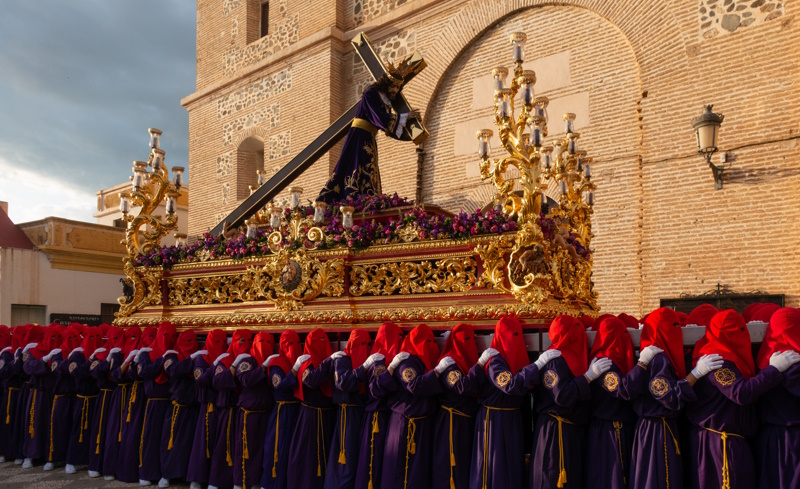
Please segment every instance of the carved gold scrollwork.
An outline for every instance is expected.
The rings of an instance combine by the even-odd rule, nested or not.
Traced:
[[[396,294],[420,294],[442,292],[464,292],[477,283],[477,263],[473,257],[457,257],[441,259],[434,262],[429,260],[357,265],[352,266],[350,274],[351,285],[349,289],[350,294],[356,297],[366,295],[374,296]]]

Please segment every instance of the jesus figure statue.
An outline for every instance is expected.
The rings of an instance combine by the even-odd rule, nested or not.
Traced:
[[[393,112],[392,102],[399,92],[403,82],[402,73],[393,69],[388,71],[379,79],[365,90],[359,103],[356,115],[347,134],[340,157],[328,181],[319,194],[317,201],[323,201],[329,204],[343,199],[348,196],[367,195],[378,195],[382,193],[375,136],[380,129],[389,137],[400,140],[408,140],[402,136],[408,119],[419,119],[419,112],[415,110],[399,114]]]

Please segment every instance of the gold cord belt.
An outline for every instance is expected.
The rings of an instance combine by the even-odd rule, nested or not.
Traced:
[[[719,431],[705,427],[701,427],[705,430],[720,435],[723,451],[722,481],[721,489],[730,489],[730,480],[729,467],[727,455],[727,437],[732,436],[744,439],[744,437],[738,434],[723,431]]]
[[[209,417],[210,413],[214,412],[214,403],[208,401],[205,416],[205,429],[206,453],[207,459],[210,459],[209,440]]]
[[[128,410],[126,420],[126,422],[130,422],[131,409],[133,404],[136,400],[138,387],[143,381],[135,381],[132,386],[131,393],[128,404]]]
[[[276,417],[275,438],[274,451],[272,473],[272,478],[277,478],[277,463],[279,458],[278,447],[279,431],[280,411],[282,406],[288,404],[298,404],[300,401],[277,401],[277,413]]]
[[[312,406],[302,403],[302,406],[316,410],[317,414],[316,452],[318,465],[317,472],[317,477],[321,477],[323,473],[322,469],[324,464],[325,471],[327,469],[327,454],[325,453],[324,426],[321,415],[322,411],[329,411],[334,408],[325,408]]]
[[[93,399],[99,396],[97,395],[88,396],[80,395],[76,395],[77,398],[83,399],[81,411],[80,429],[79,436],[79,443],[83,443],[83,431],[89,429],[88,421],[89,423],[89,404],[89,399]]]
[[[409,459],[409,455],[412,455],[416,453],[416,444],[414,439],[416,431],[416,420],[425,419],[428,416],[422,416],[420,417],[406,417],[407,421],[407,447],[405,460],[404,483],[404,489],[407,487],[407,480]]]
[[[101,407],[100,418],[98,428],[98,434],[96,440],[96,449],[95,453],[98,454],[100,453],[101,438],[102,434],[102,430],[104,423],[104,406],[106,398],[108,393],[113,391],[109,389],[100,389],[103,393],[103,397],[101,403]]]
[[[482,458],[483,462],[483,480],[482,489],[487,489],[488,464],[487,459],[489,435],[488,436],[489,426],[490,411],[517,411],[519,408],[502,408],[483,405],[482,407],[487,410],[484,422],[484,433],[483,454]]]
[[[564,423],[572,425],[575,424],[567,419],[552,413],[546,413],[550,416],[558,421],[558,432],[559,454],[559,478],[557,484],[557,488],[563,488],[567,481],[567,476],[565,468],[563,444],[562,427]]]
[[[623,484],[627,485],[624,466],[624,460],[622,452],[621,430],[623,427],[623,423],[620,421],[613,421],[613,426],[615,430],[616,434],[617,442],[618,446],[618,450],[623,477]]]
[[[6,425],[10,424],[10,412],[11,394],[13,391],[20,390],[20,388],[12,387],[8,387],[8,396],[6,410],[6,416],[5,423]]]
[[[229,467],[233,467],[233,462],[230,449],[230,434],[231,430],[232,418],[233,407],[228,407],[229,411],[227,427],[226,446],[226,461]]]
[[[340,404],[340,449],[339,454],[338,463],[344,465],[346,464],[346,455],[345,451],[346,437],[347,409],[347,408],[352,407],[363,407],[363,405],[355,404]]]
[[[144,435],[145,431],[146,423],[147,410],[151,401],[166,401],[170,399],[164,398],[148,398],[146,402],[145,411],[143,419],[141,435],[140,436],[139,459],[139,467],[143,467],[143,457]]]
[[[374,411],[373,416],[372,427],[370,439],[370,457],[369,476],[368,489],[373,489],[373,467],[374,445],[374,437],[376,433],[379,433],[379,425],[378,421],[379,415],[379,411]]]
[[[247,418],[248,414],[255,413],[263,413],[267,411],[263,410],[247,410],[243,408],[240,408],[244,415],[243,418],[243,425],[242,438],[243,446],[242,467],[242,471],[243,477],[242,486],[243,488],[247,487],[246,482],[246,472],[245,461],[249,459],[249,453],[247,437]]]
[[[37,388],[33,387],[32,390],[33,392],[31,404],[29,412],[29,424],[28,431],[31,439],[33,439],[35,434],[35,406],[36,400]]]
[[[356,128],[362,129],[369,132],[374,136],[378,132],[378,128],[369,121],[365,119],[358,118],[354,118],[351,127]]]
[[[457,415],[468,418],[472,418],[473,417],[453,408],[445,406],[440,406],[445,410],[449,412],[449,439],[450,461],[450,483],[451,489],[455,489],[455,486],[453,474],[453,467],[456,466],[456,462],[454,453],[453,438],[453,415]]]
[[[54,450],[53,429],[53,420],[56,403],[59,398],[65,396],[63,395],[55,394],[53,400],[51,408],[50,424],[49,437],[49,445],[48,462],[52,462],[53,454]]]
[[[173,400],[172,403],[173,406],[171,418],[170,433],[167,450],[172,450],[173,446],[174,436],[174,428],[179,414],[180,408],[185,407],[177,402],[178,401]],[[206,420],[206,427],[207,425],[207,418]]]
[[[666,485],[667,489],[670,487],[669,480],[669,466],[668,462],[667,441],[667,432],[668,432],[673,441],[676,451],[676,455],[681,455],[679,448],[678,442],[671,429],[665,417],[659,417],[662,421],[663,429],[664,449],[665,463],[666,473],[665,471],[666,479]]]
[[[120,417],[118,437],[118,442],[122,442],[121,438],[124,416],[124,409],[126,401],[127,384],[122,383],[124,384],[120,384],[121,391],[120,404]]]

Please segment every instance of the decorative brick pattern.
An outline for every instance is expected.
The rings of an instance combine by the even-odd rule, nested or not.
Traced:
[[[774,19],[783,15],[785,0],[700,0],[699,15],[699,32],[702,39],[710,39],[720,35],[734,32],[742,28]]]
[[[233,19],[231,27],[231,41],[234,43],[238,35],[238,17],[237,17]]]
[[[225,183],[221,184],[221,189],[222,197],[221,201],[222,205],[226,205],[230,204],[231,190],[231,188],[230,183]]]
[[[234,165],[233,156],[234,151],[229,151],[217,157],[216,172],[217,179],[223,178],[232,174]]]
[[[223,146],[228,146],[232,141],[235,134],[268,121],[270,129],[276,127],[280,121],[280,104],[279,102],[272,105],[254,110],[251,114],[237,118],[223,125]]]
[[[292,69],[290,67],[273,74],[263,77],[232,93],[222,98],[217,101],[217,118],[221,118],[235,113],[239,111],[252,106],[277,94],[282,93],[290,89],[292,85]]]
[[[286,131],[270,136],[268,142],[268,160],[274,160],[280,158],[280,157],[289,155],[291,151],[291,131]]]
[[[353,20],[356,27],[378,16],[386,13],[407,2],[407,0],[355,0],[353,7]]]
[[[223,16],[227,17],[232,12],[236,9],[242,4],[244,0],[224,0],[223,5]]]
[[[248,45],[244,49],[234,45],[223,53],[223,72],[225,76],[230,76],[236,73],[239,69],[253,64],[295,43],[298,39],[299,15],[295,14],[286,18],[283,22],[277,23],[275,27],[275,32],[271,33]]]
[[[393,63],[412,53],[416,48],[416,32],[412,28],[395,34],[380,41],[374,46],[377,53],[386,64]],[[374,81],[361,60],[357,53],[353,53],[353,74],[354,86],[356,98],[360,98],[364,90]]]

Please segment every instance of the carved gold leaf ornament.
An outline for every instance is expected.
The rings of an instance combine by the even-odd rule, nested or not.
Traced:
[[[391,295],[397,293],[405,295],[456,291],[461,292],[466,291],[477,282],[477,263],[473,257],[459,257],[442,259],[434,261],[429,260],[357,265],[352,265],[350,273],[350,286],[349,291],[351,295],[357,297],[365,295]]]

